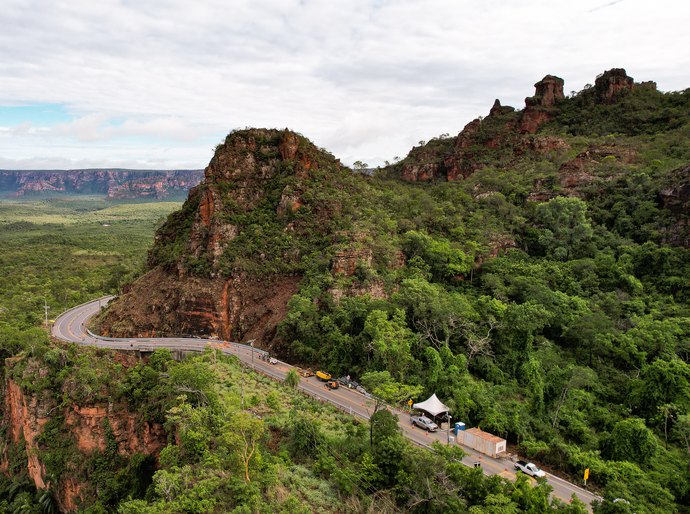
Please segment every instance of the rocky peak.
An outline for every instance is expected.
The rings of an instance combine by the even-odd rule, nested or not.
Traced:
[[[519,125],[519,132],[533,134],[545,123],[551,120],[555,116],[554,108],[557,102],[564,99],[563,88],[564,82],[561,78],[551,75],[546,75],[543,79],[535,84],[535,96],[525,98],[526,106],[522,114]]]
[[[276,184],[287,177],[292,176],[280,192],[280,200],[274,208],[277,214],[283,216],[302,207],[303,182],[308,178],[309,172],[320,168],[319,163],[328,162],[338,167],[338,161],[321,151],[307,139],[287,129],[282,130],[253,128],[231,132],[217,149],[205,172],[205,182],[191,192],[188,202],[198,203],[189,240],[189,253],[198,259],[205,255],[210,257],[211,263],[216,265],[226,246],[240,233],[241,227],[227,221],[227,214],[249,213],[267,200]],[[183,275],[185,270],[181,267],[177,271]]]
[[[501,107],[502,107],[499,99],[496,99],[490,111],[489,115],[491,116],[500,115],[501,111]]]
[[[628,76],[625,69],[621,68],[612,68],[596,78],[594,87],[597,94],[597,98],[602,102],[607,103],[612,103],[621,91],[627,91],[632,90],[635,86],[633,78]]]
[[[511,106],[502,106],[500,100],[496,99],[490,111],[489,116],[500,116],[514,111],[515,109]]]
[[[492,153],[497,161],[508,162],[529,152],[535,152],[540,154],[567,149],[568,145],[559,138],[547,138],[534,135],[543,124],[553,119],[558,113],[558,102],[565,99],[563,92],[564,80],[552,75],[547,75],[535,85],[535,96],[526,98],[526,108],[520,113],[516,113],[514,107],[502,105],[499,99],[495,100],[487,117],[475,119],[466,125],[456,138],[452,147],[438,140],[432,140],[427,145],[414,148],[402,164],[400,176],[405,181],[457,180],[467,178],[483,166],[481,158]]]
[[[564,84],[564,80],[559,77],[551,75],[546,75],[543,79],[535,84],[535,96],[526,98],[526,106],[532,106],[537,105],[543,107],[549,107],[554,106],[556,102],[564,99],[563,88]]]
[[[191,192],[181,210],[173,214],[158,232],[148,260],[149,272],[131,285],[126,294],[111,304],[101,329],[108,333],[133,335],[189,333],[215,335],[227,339],[255,338],[267,345],[274,339],[277,325],[285,315],[289,298],[296,292],[301,278],[303,254],[321,250],[330,242],[328,234],[339,222],[343,202],[350,202],[341,194],[344,189],[356,190],[350,173],[329,153],[317,147],[302,135],[286,129],[246,129],[234,131],[219,145],[205,172],[205,180]]]
[[[233,132],[227,136],[225,142],[217,147],[215,154],[205,171],[205,185],[210,186],[214,184],[232,183],[235,201],[245,210],[253,209],[260,198],[253,193],[261,193],[262,185],[282,172],[287,172],[303,178],[309,170],[319,168],[319,162],[327,161],[331,164],[340,165],[335,159],[321,151],[312,143],[302,136],[287,129],[282,130],[272,129],[256,129],[252,128]]]

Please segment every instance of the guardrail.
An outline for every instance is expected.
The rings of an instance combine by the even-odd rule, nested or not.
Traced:
[[[118,338],[103,336],[95,334],[84,325],[86,332],[97,341],[119,343],[131,343],[130,348],[124,348],[120,350],[131,351],[154,351],[161,346],[152,346],[142,345],[135,341],[150,342],[170,342],[183,340],[192,341],[199,344],[192,346],[184,346],[172,348],[177,351],[190,352],[203,352],[211,343],[232,345],[238,352],[242,349],[263,355],[268,355],[267,351],[243,343],[206,338]],[[328,403],[342,411],[361,419],[368,420],[369,416],[359,412],[329,396],[322,396],[309,390],[302,386],[298,386],[300,391],[319,401]],[[568,485],[584,494],[593,495],[597,500],[602,498],[586,490],[559,477],[549,474],[549,477]],[[65,315],[73,310],[103,300],[116,298],[112,294],[92,301],[83,303],[67,310],[61,316]],[[253,371],[257,372],[273,380],[282,381],[282,376],[267,371],[252,367]],[[409,438],[413,444],[431,451],[435,451],[431,445]],[[222,353],[232,355],[231,348],[221,348]],[[244,362],[238,358],[240,364],[249,367],[249,363]],[[472,464],[460,461],[465,466],[472,467]],[[387,408],[391,408],[395,411],[397,410],[384,403]],[[283,361],[277,361],[283,364],[291,366]],[[482,469],[483,473],[488,475],[487,471]]]

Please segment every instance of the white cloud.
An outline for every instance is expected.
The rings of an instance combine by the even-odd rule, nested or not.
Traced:
[[[47,103],[67,105],[75,120],[45,129],[25,124],[0,131],[0,156],[10,160],[53,159],[62,162],[146,162],[203,167],[209,159],[209,140],[220,141],[233,126],[289,127],[303,133],[348,163],[358,159],[374,164],[406,153],[415,142],[443,132],[457,133],[470,119],[487,113],[495,97],[518,108],[533,91],[533,84],[548,72],[565,78],[567,91],[580,89],[607,68],[623,67],[638,80],[656,80],[662,90],[686,89],[690,39],[685,23],[690,16],[690,3],[660,0],[652,4],[639,0],[534,1],[404,0],[360,0],[325,2],[315,0],[199,1],[69,0],[4,0],[0,16],[0,74],[3,78],[0,104]]]

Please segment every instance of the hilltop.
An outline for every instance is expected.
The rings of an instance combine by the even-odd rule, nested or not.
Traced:
[[[145,271],[100,318],[100,328],[109,335],[156,335],[199,334],[243,341],[251,340],[294,363],[306,363],[380,384],[375,392],[393,403],[436,392],[459,419],[507,438],[528,456],[577,477],[590,466],[593,484],[609,499],[623,497],[635,503],[637,512],[668,512],[690,503],[687,450],[690,403],[690,289],[689,183],[690,160],[690,91],[663,93],[652,83],[636,83],[623,69],[612,69],[597,77],[593,85],[566,97],[563,79],[550,75],[539,81],[521,111],[495,102],[488,115],[470,122],[456,137],[441,136],[412,149],[405,159],[370,175],[354,173],[301,135],[288,130],[250,129],[233,132],[219,145],[202,182],[158,231]]]

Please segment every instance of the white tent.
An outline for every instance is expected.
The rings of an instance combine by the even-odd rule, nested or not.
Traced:
[[[437,398],[436,394],[431,394],[433,395],[423,402],[417,403],[413,405],[413,408],[416,409],[422,410],[434,417],[449,411],[449,407],[445,405]]]

